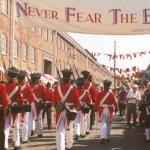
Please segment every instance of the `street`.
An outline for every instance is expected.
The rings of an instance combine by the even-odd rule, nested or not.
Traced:
[[[150,148],[150,143],[145,143],[144,140],[144,134],[143,130],[138,128],[136,129],[126,129],[126,122],[121,119],[121,118],[118,117],[114,119],[113,124],[113,128],[111,134],[111,141],[108,143],[104,145],[100,144],[100,140],[98,134],[99,134],[99,130],[96,130],[96,125],[98,128],[98,124],[95,123],[94,129],[90,135],[87,135],[87,137],[83,139],[80,138],[78,142],[75,142],[73,149],[78,150],[143,150],[149,150]],[[38,138],[36,134],[31,138],[31,142],[28,144],[22,144],[22,149],[25,150],[31,150],[32,148],[35,150],[56,150],[55,137],[55,130],[47,130],[45,126],[45,128],[43,132],[44,138]],[[10,141],[10,150],[13,150],[11,138]]]

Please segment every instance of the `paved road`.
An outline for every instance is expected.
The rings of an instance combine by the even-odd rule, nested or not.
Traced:
[[[97,129],[96,131],[96,124],[92,133],[85,138],[80,140],[74,144],[74,149],[77,150],[150,150],[150,143],[145,143],[144,140],[144,132],[138,128],[133,130],[134,129],[125,129],[126,124],[125,123],[121,118],[118,118],[113,121],[113,128],[111,134],[111,141],[108,143],[104,145],[102,145],[100,144],[100,140],[98,134],[99,134],[99,130]],[[37,150],[56,150],[55,137],[55,131],[53,130],[46,130],[45,128],[44,133],[44,138],[39,139],[38,137],[37,139],[37,135],[35,135],[31,138],[31,142],[28,144],[23,144],[22,147],[23,150],[32,150],[30,149]],[[10,150],[13,150],[13,147],[11,145],[12,143],[10,138]]]

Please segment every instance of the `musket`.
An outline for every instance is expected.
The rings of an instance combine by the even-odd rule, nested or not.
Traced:
[[[56,66],[57,75],[58,75],[60,82],[61,84],[62,82],[62,81],[60,73],[58,67]]]
[[[80,77],[80,75],[74,63],[74,66],[76,73],[78,77],[79,79]]]
[[[70,68],[71,69],[73,73],[73,77],[76,82],[76,80],[75,75],[72,68],[70,63],[69,62]]]
[[[31,69],[27,61],[27,66],[31,75],[32,72]],[[28,76],[27,74],[26,76],[28,80],[30,84],[31,82],[31,81],[29,77]]]

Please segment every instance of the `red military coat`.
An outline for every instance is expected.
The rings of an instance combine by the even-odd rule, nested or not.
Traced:
[[[53,89],[47,88],[45,90],[45,102],[49,102],[52,106],[53,104],[53,96],[54,92],[51,90]]]
[[[20,82],[18,83],[21,88],[23,95],[24,103],[30,103],[31,104],[34,100],[34,96],[30,86],[24,83],[24,82]],[[25,113],[22,113],[22,118],[23,118]]]
[[[13,95],[10,101],[13,102],[17,102],[21,105],[22,105],[24,101],[23,100],[23,95],[20,87],[18,90],[14,95],[14,97]],[[14,83],[7,83],[6,86],[6,91],[8,96],[16,87],[16,86],[20,86],[18,84]]]
[[[91,82],[87,81],[86,81],[83,88],[87,90],[89,87],[91,83],[92,85],[89,91],[89,92],[91,96],[93,103],[95,102],[96,97],[98,93],[98,91],[95,85],[94,86]]]
[[[82,102],[84,102],[88,104],[91,104],[92,102],[91,96],[90,96],[89,92],[86,92],[85,96],[80,100],[82,104]],[[78,88],[79,97],[83,94],[85,90],[80,88]]]
[[[16,102],[21,105],[23,104],[24,100],[23,99],[23,95],[20,87],[19,87],[18,91],[14,94],[10,100],[10,104],[14,102]],[[14,83],[7,83],[6,86],[6,90],[8,97],[10,95],[12,91],[17,87],[15,86],[20,86],[18,84]],[[13,127],[15,122],[17,115],[18,114],[13,114]]]
[[[70,107],[70,109],[76,108],[76,109],[80,106],[80,102],[77,88],[74,87],[70,93],[67,99],[66,98],[66,103],[72,103],[72,105],[68,107]],[[60,102],[61,100],[61,98],[58,91],[58,87],[56,87],[54,91],[54,95],[53,99],[54,103]],[[72,84],[61,84],[60,87],[61,90],[63,95],[64,95],[66,94],[68,90],[71,85]],[[62,113],[57,111],[56,112],[56,129],[58,126],[59,122],[61,118]]]
[[[112,107],[108,107],[109,111],[109,118],[111,121],[113,114],[114,110],[117,110],[118,108],[118,104],[116,98],[113,93],[110,93],[109,95],[103,103],[103,104],[110,105],[108,106],[112,105]],[[102,115],[104,107],[100,106],[99,107],[101,100],[102,102],[103,97],[108,93],[108,91],[104,91],[102,92],[97,94],[95,103],[94,108],[97,109],[98,109],[99,120],[100,119],[101,120]]]
[[[4,85],[0,85],[0,127],[3,128],[4,128],[6,116],[6,109],[8,106],[8,101],[6,93],[6,89]]]
[[[37,104],[36,98],[41,100],[44,101],[45,97],[45,87],[42,85],[38,85],[35,83],[31,83],[30,86],[32,90],[32,91],[34,94],[35,98],[34,102],[36,110],[36,117],[35,115],[36,119],[37,119],[41,110],[39,108]]]
[[[25,82],[20,82],[18,83],[20,86],[22,90],[23,96],[23,97],[26,102],[26,100],[31,104],[34,100],[34,96],[30,86],[24,83]],[[22,89],[22,88],[25,84],[26,85],[24,89]]]

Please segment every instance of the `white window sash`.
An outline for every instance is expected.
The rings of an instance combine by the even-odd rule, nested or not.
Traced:
[[[7,50],[7,39],[5,35],[1,35],[1,52],[2,54],[6,54]]]

